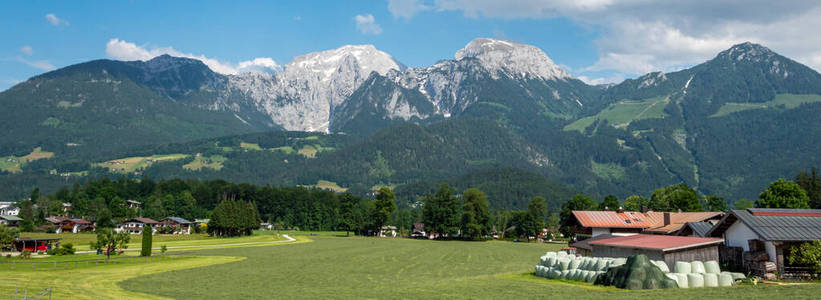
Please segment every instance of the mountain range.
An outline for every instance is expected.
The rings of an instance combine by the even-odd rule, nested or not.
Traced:
[[[390,185],[408,193],[408,199],[438,182],[469,178],[478,185],[500,181],[489,169],[512,175],[505,178],[533,178],[569,195],[572,189],[596,195],[647,195],[655,188],[684,181],[704,194],[717,194],[733,199],[755,197],[772,179],[793,176],[797,171],[821,163],[817,150],[821,144],[821,74],[758,44],[741,43],[692,68],[670,73],[656,72],[610,86],[591,86],[569,75],[536,46],[484,38],[473,40],[448,59],[427,67],[409,68],[371,45],[348,46],[299,56],[276,73],[217,74],[198,60],[162,55],[147,61],[94,60],[39,75],[0,93],[0,127],[7,133],[0,138],[0,153],[7,161],[0,178],[12,199],[35,185],[53,186],[80,181],[87,176],[129,176],[219,178],[263,184],[315,184],[326,181],[364,193],[373,186]],[[174,153],[185,155],[181,160],[148,164],[127,172],[113,170],[102,163],[123,158]],[[54,157],[12,163],[39,147]],[[203,156],[219,161],[219,168],[182,168],[194,162],[203,162]],[[496,195],[499,199],[517,199],[516,190]],[[502,207],[517,207],[513,200],[505,200]]]

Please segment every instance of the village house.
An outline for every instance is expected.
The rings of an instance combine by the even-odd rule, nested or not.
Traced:
[[[82,232],[93,231],[94,227],[92,223],[82,218],[72,218],[61,216],[53,216],[45,219],[47,221],[52,225],[55,230],[55,233],[61,233],[66,232],[77,233]]]
[[[413,229],[410,236],[412,238],[427,238],[425,231],[425,227],[424,223],[413,223]]]
[[[126,205],[128,208],[135,209],[139,209],[141,206],[141,202],[133,200],[126,200]]]
[[[676,261],[688,262],[695,261],[719,261],[719,252],[718,247],[724,240],[720,238],[709,238],[646,234],[638,234],[626,236],[615,236],[588,242],[592,249],[592,257],[627,257],[639,254],[647,255],[652,260],[660,260],[665,262],[669,268],[673,269]]]
[[[148,218],[133,218],[121,222],[115,230],[118,232],[122,232],[124,231],[133,234],[142,234],[144,226],[153,226],[159,224],[159,222],[155,220]],[[154,227],[151,233],[155,233],[158,228]]]
[[[15,216],[19,215],[20,209],[21,208],[14,206],[16,205],[12,202],[0,202],[0,215],[8,215]]]
[[[382,226],[377,235],[377,236],[382,237],[396,237],[397,235],[397,227],[390,225],[384,225],[386,226]]]
[[[724,216],[722,212],[641,212],[624,211],[620,209],[615,211],[572,211],[575,223],[570,230],[577,235],[579,240],[603,234],[611,234],[617,236],[635,235],[641,233],[649,234],[678,235],[686,226],[690,222],[718,222]]]
[[[174,234],[191,234],[191,229],[193,222],[187,220],[179,217],[168,217],[159,222],[159,227],[170,228],[174,228]]]
[[[737,251],[727,251],[725,260],[729,263],[740,265],[760,276],[769,277],[774,277],[775,272],[787,276],[797,276],[808,273],[809,269],[807,266],[794,265],[788,262],[792,248],[804,242],[821,240],[821,209],[782,209],[752,208],[743,210],[732,210],[706,234],[711,237],[723,237],[728,250],[737,249]]]

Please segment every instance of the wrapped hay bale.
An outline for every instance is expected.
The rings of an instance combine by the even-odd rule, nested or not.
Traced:
[[[698,273],[688,273],[687,276],[689,287],[694,288],[704,287],[704,278],[702,274]]]
[[[583,258],[581,263],[579,267],[580,269],[584,270],[588,270],[590,266],[591,260],[590,258]]]
[[[704,262],[705,273],[714,274],[719,274],[721,273],[719,265],[720,264],[716,261],[706,261],[708,262]]]
[[[570,260],[566,258],[563,258],[559,260],[558,265],[559,269],[562,271],[568,270],[569,268]]]
[[[596,262],[595,270],[600,271],[605,271],[608,266],[608,261],[603,259],[601,259]]]
[[[620,266],[608,268],[608,271],[596,277],[594,281],[595,285],[613,286],[626,289],[645,289],[668,288],[674,288],[678,286],[675,281],[667,277],[661,269],[650,261],[646,255],[641,254],[637,255],[631,256]],[[617,263],[618,259],[613,261]]]
[[[665,275],[666,277],[671,279],[677,282],[675,283],[678,283],[678,277],[673,273],[666,273]]]
[[[674,267],[675,273],[681,273],[686,274],[691,273],[692,269],[691,264],[687,262],[683,262],[677,261]]]
[[[541,269],[542,266],[538,265],[536,265],[535,270],[535,274],[536,276],[540,276],[540,277],[542,276]]]
[[[746,279],[746,276],[742,273],[740,273],[734,272],[729,274],[732,276],[733,280],[741,280]]]
[[[611,260],[608,266],[608,267],[612,268],[613,267],[617,267],[625,264],[627,260],[628,259],[620,258],[616,258],[618,259]]]
[[[561,271],[553,269],[550,270],[548,274],[548,278],[553,279],[555,279],[560,278],[561,274]]]
[[[706,271],[704,265],[701,261],[692,261],[691,264],[691,273],[697,273],[702,274],[706,273]]]
[[[718,278],[718,274],[706,273],[704,275],[703,273],[704,282],[704,286],[707,287],[718,287],[719,285]]]
[[[662,272],[666,273],[670,273],[669,267],[667,266],[666,262],[662,261],[651,261],[662,270]]]
[[[555,256],[552,256],[547,258],[545,266],[552,267],[554,267],[556,265],[557,259]]]
[[[719,274],[718,277],[718,285],[721,287],[725,287],[732,286],[734,282],[732,275],[728,274]]]
[[[569,264],[569,265],[568,269],[579,269],[580,263],[581,265],[581,260],[577,259],[572,259]]]
[[[546,252],[545,256],[549,257],[553,257],[557,256],[556,252]]]
[[[689,285],[688,278],[687,274],[681,273],[671,273],[674,274],[678,278],[677,282],[679,287],[682,288],[689,288]]]
[[[565,251],[560,251],[556,252],[557,254],[557,256],[562,257],[568,256],[568,253]]]
[[[562,270],[559,277],[557,278],[563,279],[567,279],[568,275],[570,271],[566,270]]]

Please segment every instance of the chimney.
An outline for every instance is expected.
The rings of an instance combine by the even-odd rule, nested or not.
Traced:
[[[669,212],[665,212],[663,213],[664,221],[664,226],[670,225],[671,223],[671,213]]]
[[[620,213],[624,213],[624,211],[623,207],[619,206],[621,207],[618,207],[617,212]]]

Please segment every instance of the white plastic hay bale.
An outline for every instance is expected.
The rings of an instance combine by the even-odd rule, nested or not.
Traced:
[[[552,267],[554,267],[555,266],[557,262],[557,258],[555,256],[551,256],[547,258],[545,266]]]
[[[568,256],[568,253],[565,251],[558,251],[557,254],[557,256],[561,257]]]
[[[713,274],[719,274],[721,273],[719,265],[720,264],[716,261],[706,261],[705,263],[704,261],[704,266],[706,273]]]
[[[598,271],[603,271],[607,269],[609,261],[607,260],[601,259],[597,261],[595,269]]]
[[[689,288],[689,285],[688,278],[687,274],[681,273],[671,273],[674,274],[677,278],[677,282],[680,288]]]
[[[579,267],[580,269],[584,270],[588,270],[590,263],[590,259],[588,258],[582,258],[581,263]]]
[[[624,258],[617,258],[609,262],[608,268],[609,267],[615,267],[623,265],[626,263],[626,259]]]
[[[576,259],[572,259],[569,264],[569,265],[568,269],[579,269],[579,268],[581,261],[582,260]]]
[[[559,277],[561,279],[567,279],[568,275],[570,271],[568,270],[562,270]]]
[[[549,257],[553,257],[557,256],[556,252],[546,252],[545,256]]]
[[[559,260],[558,266],[561,271],[564,271],[569,269],[570,259],[564,258],[563,258]]]
[[[570,271],[570,276],[569,274],[567,280],[578,280],[579,276],[580,275],[582,271],[577,269],[574,269]]]
[[[719,274],[718,277],[718,285],[721,287],[725,287],[732,286],[734,282],[732,275],[728,274]]]
[[[704,278],[702,274],[700,273],[688,273],[687,276],[689,287],[693,288],[697,288],[704,287]]]
[[[691,264],[691,272],[693,273],[697,273],[702,274],[706,273],[703,262],[699,261],[692,261]]]
[[[686,274],[691,273],[692,269],[691,264],[687,262],[683,262],[677,261],[675,264],[674,269],[675,273],[681,273]]]
[[[734,273],[730,273],[734,281],[735,280],[741,280],[746,279],[746,277],[743,273],[739,273],[733,272]]]
[[[718,278],[717,274],[708,273],[704,273],[706,274],[703,274],[704,282],[704,286],[707,287],[718,287],[719,285]]]
[[[661,261],[653,261],[651,262],[660,268],[662,272],[667,273],[671,272],[670,271],[669,268],[666,263],[667,262]]]
[[[559,270],[554,269],[549,272],[549,278],[553,279],[557,279],[561,277],[561,271]]]
[[[543,276],[541,274],[541,267],[540,265],[536,265],[535,268],[535,275],[537,276],[541,276],[539,277]]]

